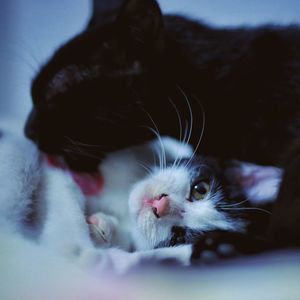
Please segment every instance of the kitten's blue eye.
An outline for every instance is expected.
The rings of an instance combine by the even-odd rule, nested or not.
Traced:
[[[200,181],[198,182],[192,186],[191,192],[190,201],[196,201],[203,200],[209,192],[210,190],[210,184],[204,181]]]

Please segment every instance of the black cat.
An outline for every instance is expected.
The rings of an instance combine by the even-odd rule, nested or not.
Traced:
[[[196,21],[179,16],[162,15],[158,4],[153,0],[127,0],[122,5],[117,1],[99,1],[95,1],[95,12],[86,30],[61,47],[41,70],[32,84],[32,95],[34,106],[26,126],[26,135],[37,143],[42,151],[63,156],[70,167],[82,171],[94,171],[106,153],[151,139],[154,133],[148,128],[157,124],[160,134],[178,137],[178,111],[183,124],[187,118],[190,122],[189,105],[193,113],[193,130],[190,141],[195,146],[198,142],[205,118],[205,132],[197,152],[218,157],[225,161],[232,158],[267,165],[279,166],[286,170],[269,230],[270,237],[276,245],[285,246],[300,245],[300,48],[300,28],[296,26],[285,27],[267,26],[257,28],[221,29],[212,28]]]

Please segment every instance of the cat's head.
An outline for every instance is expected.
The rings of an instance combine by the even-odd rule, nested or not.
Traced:
[[[158,123],[157,116],[153,116],[153,107],[161,113],[165,113],[170,120],[170,128],[164,130],[171,134],[174,126],[171,115],[172,106],[168,100],[166,77],[164,73],[168,59],[165,55],[165,41],[163,19],[160,9],[155,0],[126,0],[118,11],[111,11],[107,14],[94,12],[93,18],[85,31],[60,48],[40,71],[32,83],[32,90],[33,108],[27,122],[25,131],[27,136],[35,142],[41,150],[51,154],[63,155],[71,166],[80,170],[93,170],[106,153],[153,138],[153,133],[145,127],[153,125],[149,113]],[[175,115],[173,110],[173,120]]]
[[[186,159],[182,160],[179,165],[172,165],[166,168],[154,170],[153,173],[140,182],[135,185],[131,192],[129,200],[129,207],[132,220],[135,228],[134,237],[137,249],[150,249],[163,246],[172,246],[183,243],[192,243],[201,235],[205,232],[218,229],[237,231],[243,229],[243,225],[239,219],[227,213],[225,209],[227,200],[222,189],[220,173],[216,164],[213,160],[196,157],[190,160]]]

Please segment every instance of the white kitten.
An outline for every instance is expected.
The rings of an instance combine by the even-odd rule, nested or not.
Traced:
[[[73,259],[80,258],[81,263],[88,253],[92,253],[91,258],[100,256],[105,262],[104,257],[112,257],[118,261],[117,256],[123,257],[128,255],[127,268],[137,262],[144,259],[164,257],[169,255],[176,256],[176,251],[171,255],[169,250],[132,254],[112,249],[105,252],[95,249],[89,233],[89,226],[86,221],[85,210],[89,213],[90,217],[97,212],[97,217],[101,216],[101,234],[107,234],[109,246],[117,246],[127,250],[132,246],[131,225],[129,216],[128,201],[129,194],[132,184],[146,175],[146,171],[140,164],[154,164],[153,152],[157,151],[158,141],[153,142],[109,155],[100,167],[105,183],[101,196],[86,197],[70,175],[67,170],[49,167],[45,162],[33,144],[22,138],[18,138],[6,133],[0,140],[0,157],[2,168],[0,173],[1,177],[0,222],[3,229],[16,233],[29,232],[22,230],[28,226],[26,219],[35,207],[36,201],[41,208],[36,212],[40,220],[33,229],[37,241],[42,245],[66,257]],[[165,149],[167,158],[174,159],[178,152],[185,150],[180,146],[174,149],[175,143],[169,139],[165,139]],[[189,253],[183,260],[187,263],[190,255],[190,249],[184,253]],[[186,146],[187,155],[191,153],[190,147]],[[122,269],[126,269],[123,265]]]
[[[217,229],[236,231],[242,231],[245,223],[231,216],[223,209],[226,204],[219,181],[218,171],[210,160],[195,157],[191,159],[192,151],[189,145],[184,145],[170,138],[166,138],[110,154],[99,167],[104,180],[104,188],[98,196],[85,196],[68,171],[50,167],[44,162],[34,145],[24,139],[5,134],[0,139],[0,160],[2,168],[0,174],[1,193],[0,204],[0,225],[7,230],[21,233],[26,226],[26,218],[30,213],[35,203],[41,204],[37,212],[41,220],[37,225],[36,236],[40,243],[62,255],[74,259],[87,267],[91,262],[102,268],[112,267],[119,272],[123,272],[145,260],[159,260],[167,258],[177,258],[182,264],[188,265],[191,253],[191,246],[157,249],[152,248],[173,246],[185,243],[191,243],[200,235],[207,231]],[[96,249],[90,235],[90,231],[99,248],[117,247],[125,250],[136,249],[141,250],[132,254],[118,249]],[[156,167],[156,160],[160,160],[160,164]]]

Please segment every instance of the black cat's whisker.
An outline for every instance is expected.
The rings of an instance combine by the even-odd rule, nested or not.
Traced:
[[[30,69],[34,74],[38,73],[39,70],[42,64],[37,58],[34,54],[34,49],[36,49],[37,48],[32,48],[29,44],[26,39],[22,38],[20,39],[15,41],[11,43],[13,45],[9,46],[9,53],[14,55],[18,60],[19,58],[23,64],[24,62],[26,66],[30,68]],[[22,53],[25,53],[27,57],[21,54],[21,52],[14,50],[16,49],[23,49]]]
[[[72,154],[79,154],[79,155],[91,158],[98,160],[99,160],[99,156],[94,155],[88,152],[87,152],[81,148],[72,146],[73,145],[68,145],[67,148],[65,148],[63,149],[65,153]]]
[[[77,158],[76,153],[73,153],[70,149],[66,148],[62,148],[62,150],[63,152],[68,154],[68,156],[75,160],[78,160],[78,156]]]
[[[65,137],[67,140],[68,138],[68,141],[72,144],[76,146],[83,147],[96,148],[100,148],[105,149],[106,147],[102,145],[88,144],[78,141],[76,141],[66,136]]]

